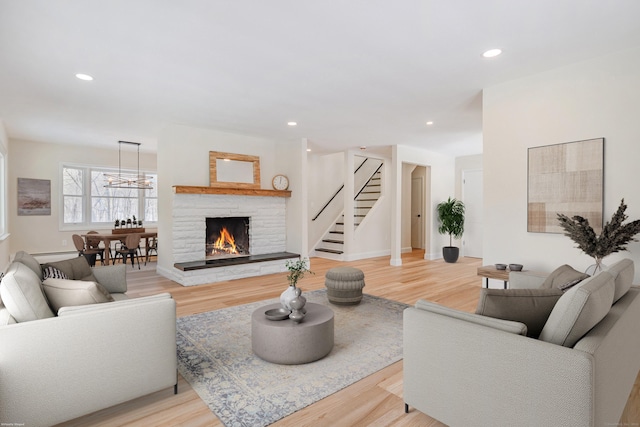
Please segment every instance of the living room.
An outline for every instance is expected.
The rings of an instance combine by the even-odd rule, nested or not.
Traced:
[[[516,78],[495,81],[478,89],[481,106],[481,150],[455,154],[438,152],[427,144],[411,144],[391,138],[376,151],[375,147],[359,148],[369,143],[354,140],[348,147],[325,149],[310,136],[283,138],[262,136],[258,128],[242,134],[231,126],[215,126],[221,119],[208,126],[205,120],[175,120],[156,130],[154,142],[143,140],[140,169],[157,172],[159,217],[156,226],[163,245],[158,255],[157,268],[159,275],[171,277],[174,261],[172,202],[174,186],[207,186],[209,182],[208,152],[215,151],[260,156],[262,188],[270,188],[272,176],[281,173],[288,176],[292,193],[286,202],[286,250],[306,257],[312,252],[314,243],[310,235],[310,218],[327,197],[318,193],[313,185],[348,175],[354,158],[368,151],[385,160],[388,215],[377,224],[387,232],[373,245],[368,241],[355,249],[351,261],[363,262],[368,251],[379,263],[400,269],[407,260],[405,252],[407,244],[403,237],[403,200],[407,194],[402,166],[408,164],[429,167],[432,178],[428,206],[434,210],[436,204],[450,196],[461,197],[459,169],[455,166],[470,155],[474,167],[483,169],[483,264],[518,262],[532,270],[549,271],[566,262],[582,272],[594,261],[579,250],[570,239],[560,234],[527,233],[527,161],[529,148],[597,138],[605,139],[603,217],[608,220],[623,198],[628,206],[627,213],[631,219],[640,218],[640,197],[633,172],[640,157],[640,124],[636,118],[637,102],[640,97],[640,43],[636,33],[631,33],[631,41],[621,48],[575,53],[574,59],[557,67],[534,69]],[[60,162],[116,167],[118,163],[117,138],[104,145],[61,144],[55,137],[30,137],[14,133],[10,113],[0,117],[0,145],[6,160],[3,180],[7,209],[5,236],[0,242],[0,268],[4,269],[18,250],[41,254],[75,252],[62,241],[70,242],[71,231],[59,229]],[[23,177],[52,180],[51,217],[26,217],[17,215],[17,179]],[[428,223],[424,256],[426,262],[436,259],[449,238],[438,234],[435,215]],[[640,263],[640,242],[630,242],[626,251],[609,256],[604,263],[610,265],[625,257]],[[320,171],[318,158],[338,153],[345,161],[329,171]],[[320,286],[320,277],[313,277],[312,287]],[[633,283],[640,283],[640,271],[636,271]],[[313,260],[312,264],[324,266],[324,260]],[[334,185],[327,185],[327,193],[333,191]]]

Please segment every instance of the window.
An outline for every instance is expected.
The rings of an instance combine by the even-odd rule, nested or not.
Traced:
[[[62,172],[62,184],[63,228],[73,228],[73,226],[83,226],[83,228],[111,228],[116,220],[136,219],[145,222],[157,222],[158,210],[157,188],[144,190],[123,188],[105,188],[104,173],[118,174],[118,170],[72,165],[63,165]],[[152,182],[157,183],[157,174],[151,173],[144,173],[145,176],[151,178]]]
[[[7,181],[6,158],[6,153],[3,145],[0,142],[0,240],[4,240],[8,236],[7,223],[7,201],[6,197],[7,187],[6,189]]]

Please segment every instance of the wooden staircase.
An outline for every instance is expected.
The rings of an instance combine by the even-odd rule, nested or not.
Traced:
[[[356,229],[381,196],[381,170],[378,170],[367,183],[354,199],[354,229]],[[315,249],[316,251],[335,255],[342,255],[344,251],[344,211],[339,219],[332,226]]]

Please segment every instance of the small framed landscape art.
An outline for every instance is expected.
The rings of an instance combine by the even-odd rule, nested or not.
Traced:
[[[556,214],[561,213],[571,217],[578,215],[587,219],[595,232],[599,235],[603,225],[603,180],[604,158],[604,138],[528,148],[528,189],[527,232],[563,233]]]
[[[18,216],[51,215],[51,181],[40,179],[18,178],[17,198]]]

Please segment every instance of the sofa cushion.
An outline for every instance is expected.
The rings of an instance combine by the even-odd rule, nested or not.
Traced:
[[[21,263],[29,268],[38,276],[39,280],[43,279],[42,269],[38,261],[32,255],[24,251],[20,251],[16,253],[13,261]]]
[[[96,279],[88,262],[84,256],[80,256],[71,259],[44,264],[44,268],[52,266],[65,273],[70,280],[80,280],[96,282]]]
[[[540,340],[549,342],[567,347],[573,347],[577,341],[606,316],[611,307],[615,290],[615,283],[612,275],[603,271],[573,287],[560,298],[553,309],[539,337]]]
[[[0,294],[3,303],[12,317],[18,322],[24,322],[51,317],[54,317],[45,297],[40,279],[34,271],[21,262],[13,262],[7,271],[0,284]]]
[[[6,307],[0,302],[0,326],[5,326],[7,325],[16,323],[15,319],[13,318]]]
[[[540,287],[548,289],[555,288],[560,289],[564,287],[568,284],[577,280],[583,280],[590,277],[588,274],[577,271],[570,266],[565,264],[561,266],[556,269],[551,273],[549,275]]]
[[[630,288],[634,277],[634,264],[632,260],[628,259],[624,259],[617,262],[605,270],[609,272],[614,277],[615,285],[615,292],[613,300],[615,304],[621,297],[625,295]]]
[[[554,289],[492,289],[482,288],[476,311],[476,314],[507,320],[520,322],[527,325],[527,336],[535,337],[539,335],[555,305],[563,294],[562,290]]]
[[[48,278],[43,283],[44,291],[51,306],[56,312],[62,307],[102,303],[107,302],[113,302],[114,300],[108,292],[102,286],[95,282],[90,281],[70,280],[64,279]]]

